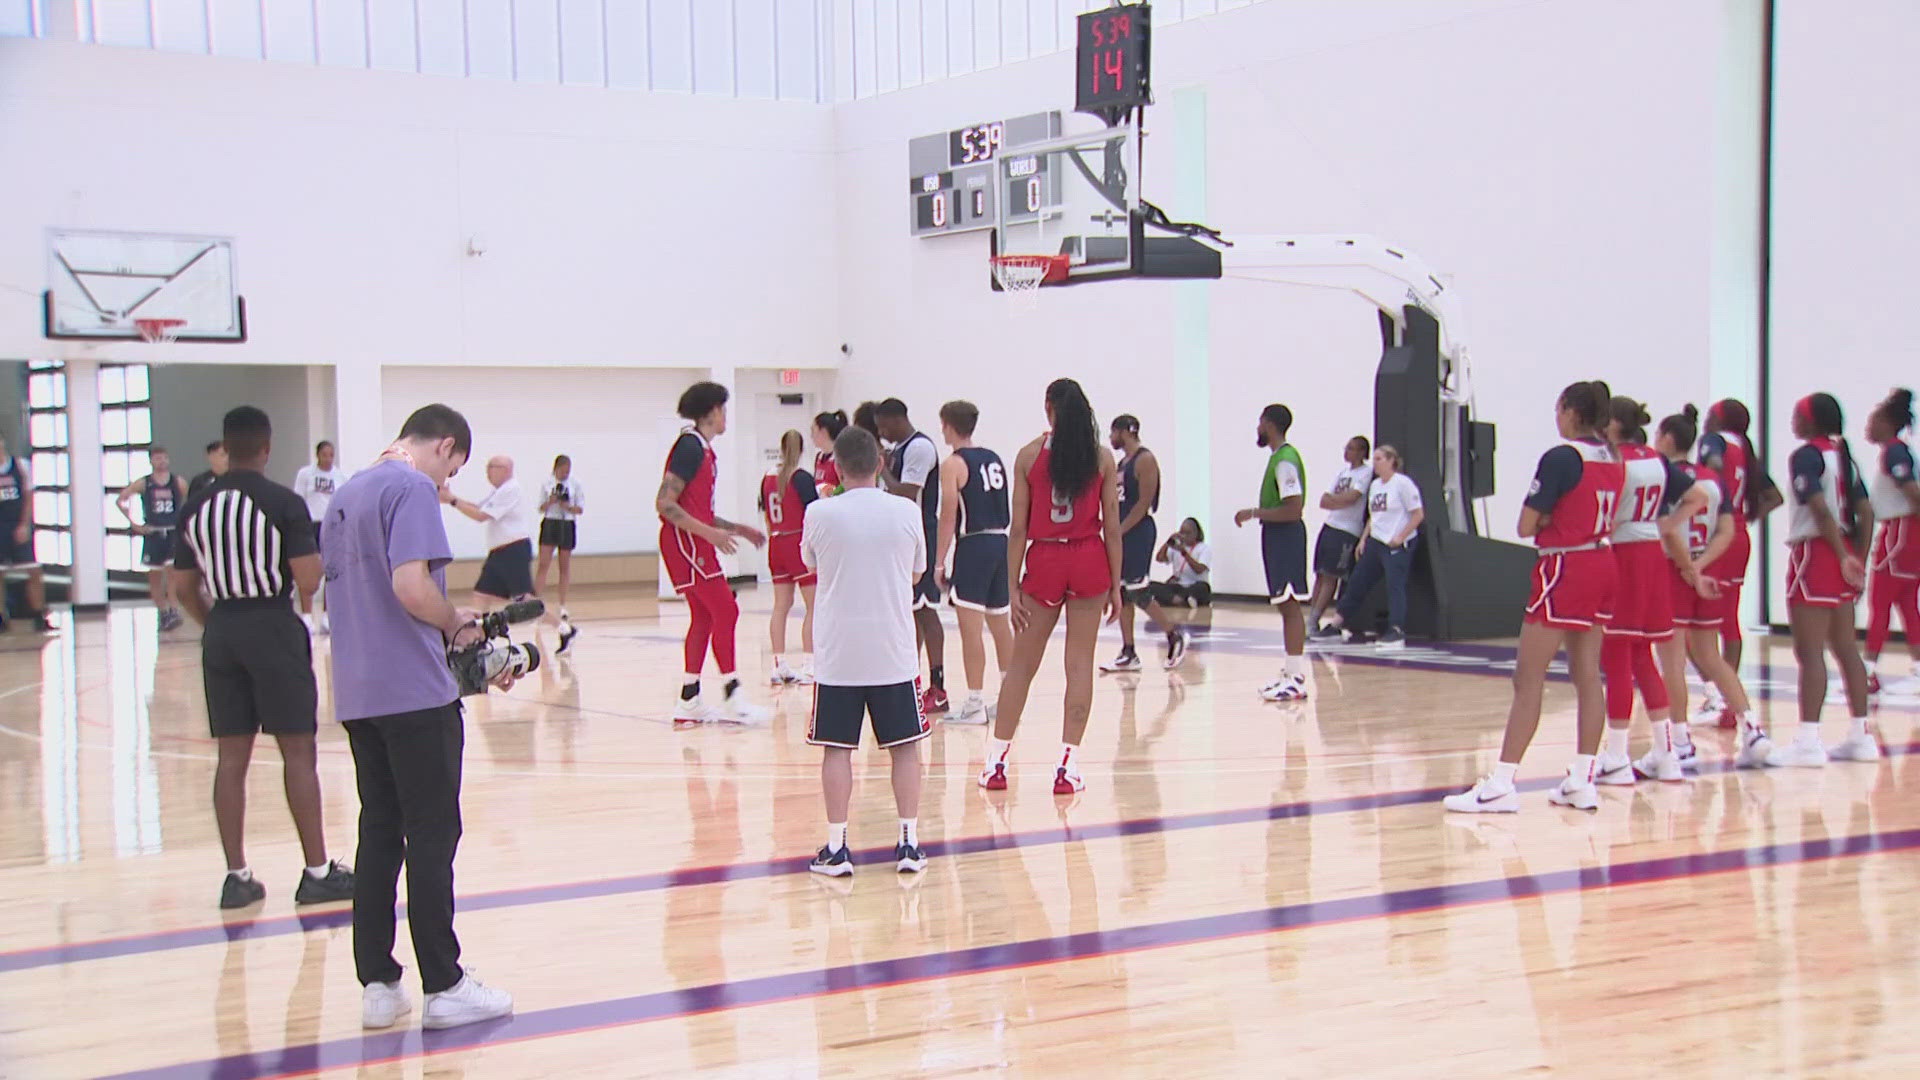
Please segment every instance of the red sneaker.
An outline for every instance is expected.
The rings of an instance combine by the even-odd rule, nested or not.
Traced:
[[[1876,672],[1868,671],[1867,687],[1869,695],[1879,695],[1882,691],[1882,686],[1880,681]]]
[[[922,712],[926,714],[943,713],[949,711],[950,705],[949,699],[945,689],[938,687],[929,687],[923,693],[921,701]]]
[[[1732,730],[1738,726],[1738,720],[1731,708],[1724,708],[1718,718],[1718,728]]]
[[[979,777],[979,786],[986,790],[999,791],[1007,790],[1008,784],[1007,772],[1004,763],[997,762],[988,766]]]

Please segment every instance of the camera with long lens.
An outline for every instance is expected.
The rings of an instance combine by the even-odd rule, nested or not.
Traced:
[[[513,644],[509,638],[509,625],[539,618],[545,612],[544,603],[536,598],[510,603],[500,610],[482,615],[478,622],[483,638],[474,644],[448,651],[448,661],[462,696],[484,695],[489,684],[510,670],[516,678],[538,670],[542,659],[539,649],[534,643]]]

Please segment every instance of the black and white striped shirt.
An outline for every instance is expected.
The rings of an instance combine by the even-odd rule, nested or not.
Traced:
[[[190,499],[179,519],[180,542],[175,547],[175,567],[181,570],[199,570],[215,603],[226,600],[267,600],[290,597],[294,584],[289,560],[318,552],[305,502],[291,490],[266,478],[260,472],[235,467]]]

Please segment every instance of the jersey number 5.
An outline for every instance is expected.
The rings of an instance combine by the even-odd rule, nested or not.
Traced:
[[[1065,524],[1073,521],[1074,511],[1073,503],[1070,496],[1055,487],[1052,491],[1051,499],[1050,520],[1057,524]]]

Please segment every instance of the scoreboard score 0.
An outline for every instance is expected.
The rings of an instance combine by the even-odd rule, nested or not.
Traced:
[[[1033,213],[1058,202],[1053,186],[1017,180],[1005,191],[997,190],[997,160],[1016,151],[1018,146],[1060,136],[1061,112],[1054,111],[979,123],[941,133],[912,138],[909,144],[910,192],[910,233],[915,236],[930,236],[994,228],[1003,204],[1023,213]]]

